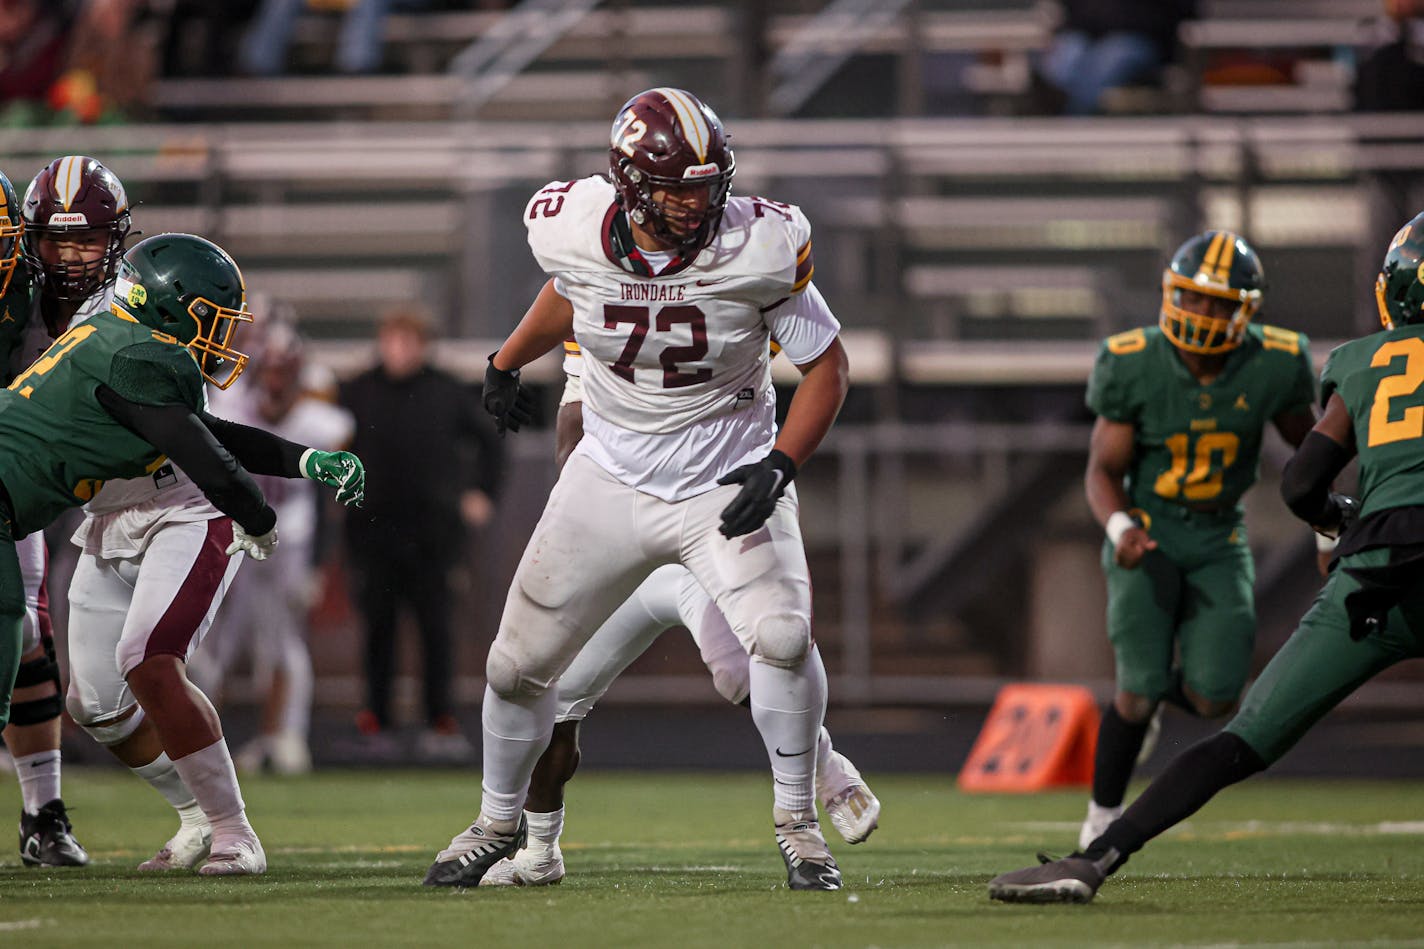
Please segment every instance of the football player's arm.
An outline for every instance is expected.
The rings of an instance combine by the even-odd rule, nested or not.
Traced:
[[[555,289],[554,280],[550,279],[545,284],[516,327],[500,348],[491,358],[491,366],[506,372],[518,370],[561,344],[573,331],[573,304]]]
[[[1272,423],[1283,439],[1294,448],[1298,448],[1315,424],[1316,418],[1313,410],[1308,404],[1281,412],[1272,419]]]
[[[1357,506],[1354,499],[1330,492],[1331,484],[1354,455],[1353,422],[1342,398],[1337,392],[1331,394],[1324,414],[1302,441],[1283,472],[1281,490],[1283,499],[1292,512],[1319,532],[1335,536],[1347,523]]]
[[[1090,437],[1089,459],[1084,479],[1085,496],[1095,517],[1104,528],[1114,545],[1114,560],[1120,566],[1130,569],[1136,567],[1148,551],[1156,548],[1157,544],[1139,522],[1128,513],[1132,503],[1123,486],[1133,455],[1136,433],[1134,424],[1098,416]]]
[[[259,487],[234,456],[217,439],[205,424],[187,406],[179,404],[148,405],[128,401],[107,385],[100,385],[96,392],[99,402],[114,419],[153,446],[186,473],[218,510],[231,517],[247,534],[255,537],[269,533],[276,524],[276,513],[266,502]]]
[[[786,419],[773,448],[787,455],[799,469],[808,460],[835,421],[849,389],[849,367],[847,354],[838,335],[820,355],[808,362],[797,366],[802,376],[788,409]]]

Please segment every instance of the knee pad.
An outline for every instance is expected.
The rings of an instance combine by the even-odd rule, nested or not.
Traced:
[[[789,668],[799,665],[808,656],[811,646],[810,620],[803,616],[787,613],[782,613],[762,617],[757,620],[755,626],[753,655],[771,665]]]
[[[95,723],[90,721],[95,717],[92,710],[85,707],[81,702],[70,696],[66,704],[71,715],[80,726],[98,743],[105,746],[111,746],[122,742],[134,734],[145,719],[145,714],[141,706],[129,706],[133,713],[124,718],[116,720],[117,716],[108,716],[105,720]],[[125,714],[122,710],[119,715]]]
[[[718,694],[732,704],[740,704],[748,697],[750,688],[749,679],[749,667],[750,657],[739,647],[714,656],[704,658],[707,667],[713,678],[713,682]]]
[[[518,696],[537,696],[547,691],[548,686],[526,676],[517,660],[498,638],[492,645],[486,663],[486,675],[488,687],[502,698],[514,698]]]
[[[15,682],[15,689],[31,687],[52,683],[54,687],[54,693],[40,698],[13,702],[9,720],[12,725],[33,726],[53,720],[59,716],[63,707],[60,685],[59,667],[55,660],[52,642],[46,642],[46,656],[20,663]]]

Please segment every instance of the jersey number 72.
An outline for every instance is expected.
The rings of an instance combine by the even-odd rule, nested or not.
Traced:
[[[712,369],[705,367],[690,371],[679,370],[677,363],[699,361],[708,353],[706,316],[699,308],[689,305],[670,305],[659,308],[654,319],[649,307],[614,304],[604,304],[605,328],[614,329],[623,324],[632,324],[630,336],[618,360],[610,366],[614,373],[631,384],[634,380],[634,363],[651,329],[661,333],[671,332],[675,325],[688,324],[691,335],[691,345],[666,345],[658,356],[663,370],[663,388],[678,388],[708,382],[712,376]]]

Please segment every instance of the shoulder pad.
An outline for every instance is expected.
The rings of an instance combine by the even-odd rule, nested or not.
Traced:
[[[605,218],[616,197],[613,186],[601,176],[592,176],[584,179],[551,182],[535,193],[526,206],[523,217],[531,249],[544,272],[552,273],[576,269],[575,265],[596,253],[601,258],[602,225]]]
[[[744,228],[750,236],[749,244],[759,254],[765,255],[761,265],[769,275],[777,277],[784,285],[784,293],[800,293],[811,281],[815,272],[810,223],[799,207],[756,196],[735,196],[729,200],[722,227],[726,229]]]
[[[182,404],[197,410],[205,406],[205,393],[202,376],[192,355],[186,347],[154,339],[135,343],[117,350],[112,357],[108,385],[131,402],[149,405]]]

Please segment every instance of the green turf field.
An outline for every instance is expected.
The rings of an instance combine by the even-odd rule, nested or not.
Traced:
[[[564,849],[570,877],[552,889],[452,891],[424,889],[418,883],[434,853],[472,816],[478,793],[477,775],[454,772],[330,772],[299,780],[247,780],[248,810],[267,847],[271,870],[265,877],[223,882],[183,874],[154,878],[131,870],[172,832],[172,819],[151,791],[122,771],[67,771],[64,790],[79,835],[96,860],[87,870],[45,871],[22,869],[10,842],[0,860],[0,947],[259,946],[921,946],[955,944],[1424,944],[1424,786],[1407,783],[1312,783],[1260,780],[1229,791],[1188,824],[1134,859],[1089,907],[993,905],[983,889],[990,875],[1030,863],[1036,848],[1069,849],[1084,800],[1079,792],[1022,797],[963,797],[946,776],[880,778],[873,783],[885,806],[881,828],[866,844],[848,848],[826,828],[846,878],[846,890],[829,894],[789,893],[769,825],[769,789],[762,775],[584,773],[572,787]],[[0,784],[0,813],[16,810],[19,796],[9,778]]]

